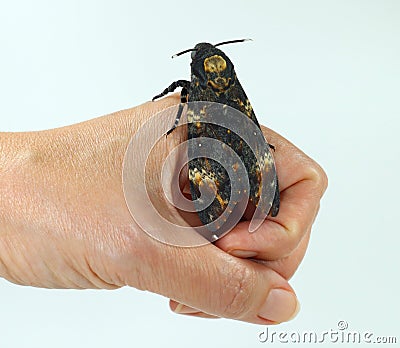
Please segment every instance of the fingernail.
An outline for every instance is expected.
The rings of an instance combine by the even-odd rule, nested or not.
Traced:
[[[241,258],[252,258],[257,256],[257,252],[253,251],[243,250],[236,249],[234,250],[229,251],[229,255],[230,254],[236,257]]]
[[[192,314],[199,313],[200,311],[191,307],[187,306],[183,304],[179,303],[175,309],[174,312],[178,314]]]
[[[258,315],[263,318],[276,323],[279,323],[293,319],[296,316],[300,309],[300,305],[298,301],[296,296],[291,292],[281,289],[272,289],[269,293],[267,298],[265,302],[261,308]]]

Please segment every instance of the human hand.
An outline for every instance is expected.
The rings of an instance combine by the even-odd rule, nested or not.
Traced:
[[[160,243],[149,236],[134,222],[126,206],[121,183],[121,169],[125,151],[133,132],[153,114],[179,102],[176,95],[158,101],[79,124],[48,131],[0,135],[0,183],[0,275],[14,283],[51,288],[100,288],[113,289],[127,285],[161,294],[175,300],[171,305],[174,310],[180,302],[178,311],[195,315],[225,317],[261,324],[285,321],[293,315],[297,306],[296,298],[287,280],[297,267],[305,251],[309,233],[322,194],[326,186],[326,179],[322,170],[311,160],[278,135],[268,132],[268,141],[278,147],[275,155],[282,191],[282,209],[277,218],[269,219],[263,226],[268,232],[258,231],[249,235],[243,222],[215,245],[210,244],[195,248],[180,248]],[[149,164],[157,171],[168,153],[166,148],[157,152],[159,159]],[[167,137],[172,146],[184,140],[184,134],[178,130]],[[230,255],[248,256],[236,250],[256,251],[258,261],[246,260]],[[159,186],[149,184],[149,194],[163,202]],[[166,205],[160,204],[165,214],[174,214]]]
[[[240,222],[233,230],[215,243],[219,248],[236,257],[246,259],[259,263],[288,280],[292,277],[304,257],[310,237],[311,229],[318,212],[321,198],[327,187],[327,178],[322,168],[314,161],[287,140],[275,132],[262,126],[263,132],[268,142],[274,145],[276,149],[274,156],[279,180],[281,204],[278,216],[274,217],[269,216],[255,233],[248,233],[249,221]],[[173,310],[189,315],[198,316],[210,316],[194,308],[190,308],[171,299],[170,305]],[[279,306],[285,305],[276,303],[276,311],[280,310]]]

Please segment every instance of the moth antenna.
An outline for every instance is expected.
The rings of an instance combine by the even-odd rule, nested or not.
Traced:
[[[172,58],[175,58],[186,53],[197,50],[193,48],[190,49],[187,49],[183,51],[173,55]]]
[[[220,46],[222,45],[234,43],[238,43],[248,41],[254,41],[250,38],[245,38],[247,39],[240,39],[225,41],[214,45],[214,47]]]

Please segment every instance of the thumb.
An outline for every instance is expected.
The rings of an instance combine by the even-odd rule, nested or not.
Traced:
[[[263,265],[250,260],[240,259],[225,253],[218,248],[211,244],[202,247],[190,248],[175,247],[161,244],[153,240],[158,246],[158,251],[152,252],[151,262],[155,264],[147,274],[141,274],[142,285],[146,284],[146,289],[168,297],[174,300],[171,304],[171,308],[175,311],[182,314],[193,314],[201,316],[207,315],[233,319],[259,324],[274,324],[289,320],[295,316],[300,308],[293,290],[284,278],[277,273]]]

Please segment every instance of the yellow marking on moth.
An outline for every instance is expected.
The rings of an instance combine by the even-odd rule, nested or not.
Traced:
[[[228,203],[219,195],[221,194],[216,193],[215,197],[216,197],[218,201],[221,206],[222,207],[226,207],[224,206]]]
[[[199,122],[197,122],[196,125],[197,128],[200,128],[201,127],[201,123]]]
[[[231,80],[231,78],[225,79],[227,78],[222,77],[218,77],[213,80],[208,80],[208,84],[212,86],[215,90],[224,91],[228,87]]]
[[[209,57],[204,60],[204,66],[205,72],[214,72],[218,73],[223,71],[226,69],[227,65],[225,59],[224,59],[219,55],[215,55],[210,57]]]
[[[208,186],[214,193],[215,197],[218,201],[221,207],[225,207],[226,206],[228,202],[222,198],[220,194],[217,192],[216,183],[215,184],[214,180],[210,180],[208,177]]]
[[[237,161],[236,163],[232,165],[232,167],[234,171],[235,173],[239,167],[239,163]]]
[[[231,132],[231,130],[229,129],[227,129],[227,133],[230,134]]]
[[[207,173],[210,173],[211,169],[211,165],[208,159],[209,158],[205,158],[205,165],[207,169]]]
[[[206,107],[207,109],[206,105],[204,106],[200,109],[200,113],[201,115],[205,115],[206,113]]]
[[[195,169],[189,171],[189,179],[194,183],[198,185],[198,186],[207,185],[209,189],[213,192],[221,207],[225,207],[228,203],[228,201],[223,199],[219,193],[218,192],[218,187],[217,189],[218,184],[210,173],[204,170],[203,168],[201,172],[196,168],[193,168]],[[206,166],[210,165],[207,159],[206,160]]]
[[[261,174],[259,173],[257,173],[258,181],[259,184],[258,189],[255,195],[255,197],[259,197],[257,198],[261,197],[262,189],[262,181]]]
[[[195,117],[194,114],[193,110],[189,109],[187,111],[187,119],[189,123],[192,123]]]
[[[246,99],[246,104],[245,106],[246,114],[250,117],[253,111],[252,105],[250,103],[248,99]]]
[[[194,180],[197,184],[197,185],[201,186],[203,183],[201,175],[197,170],[194,176]]]
[[[251,117],[253,110],[252,106],[251,105],[249,100],[247,98],[245,102],[245,103],[241,100],[238,98],[237,98],[233,100],[236,101],[240,107],[243,112],[249,117]]]

